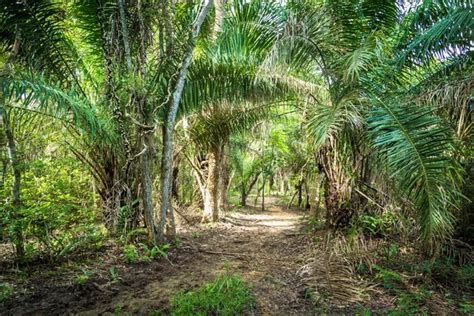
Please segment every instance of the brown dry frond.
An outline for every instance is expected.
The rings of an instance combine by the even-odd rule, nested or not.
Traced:
[[[324,256],[317,256],[316,253],[322,254],[320,251],[315,252],[315,256],[299,269],[298,273],[306,290],[310,290],[318,302],[325,300],[330,300],[332,304],[343,307],[349,304],[360,303],[367,299],[367,298],[373,290],[374,285],[359,277],[355,272],[355,265],[359,262],[367,262],[371,265],[375,262],[375,258],[370,255],[373,250],[379,245],[375,242],[367,241],[361,238],[356,242],[351,245],[340,236],[334,238],[329,233],[326,237],[325,248],[327,248]]]
[[[345,261],[337,257],[329,256],[324,257],[316,257],[312,259],[298,270],[298,274],[306,290],[310,290],[317,301],[320,302],[324,300],[330,299],[331,303],[342,307],[348,304],[362,302],[367,298],[370,285],[366,282],[356,277],[351,268]]]
[[[385,246],[387,242],[381,239],[375,239],[368,237],[361,233],[351,238],[347,238],[345,235],[339,234],[333,237],[328,236],[326,244],[327,251],[328,251],[337,256],[342,258],[354,269],[359,265],[364,264],[372,273],[372,266],[376,264],[377,256],[377,250]]]

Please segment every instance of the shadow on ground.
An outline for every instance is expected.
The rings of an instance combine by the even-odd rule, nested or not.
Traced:
[[[309,313],[312,304],[304,297],[297,275],[297,269],[303,265],[308,252],[306,236],[300,232],[300,218],[303,213],[287,210],[274,204],[268,204],[264,212],[249,208],[231,212],[221,222],[211,225],[198,225],[181,233],[181,246],[170,253],[170,262],[162,259],[146,264],[125,264],[119,249],[112,245],[101,256],[79,263],[71,262],[46,271],[47,266],[31,268],[29,277],[23,275],[24,281],[19,280],[14,271],[9,271],[8,276],[15,277],[15,294],[8,304],[0,308],[0,314],[77,314],[88,315],[126,313],[138,314],[169,313],[169,299],[177,291],[194,289],[206,282],[212,281],[218,274],[226,272],[240,274],[244,280],[249,282],[257,299],[258,313],[264,315],[284,315]],[[72,276],[86,270],[93,274],[86,283],[80,285],[72,282]],[[117,270],[120,279],[111,282],[109,271],[112,268]]]

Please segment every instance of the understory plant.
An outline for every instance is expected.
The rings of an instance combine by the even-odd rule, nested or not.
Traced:
[[[198,289],[186,292],[178,292],[173,296],[171,304],[171,314],[175,316],[196,315],[204,316],[205,315],[220,315],[224,316],[239,315],[251,312],[255,306],[255,301],[249,285],[243,281],[240,277],[235,275],[224,274],[219,276],[216,280],[205,284]]]

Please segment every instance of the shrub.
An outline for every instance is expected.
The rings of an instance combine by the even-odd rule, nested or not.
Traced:
[[[101,247],[105,233],[97,223],[97,216],[94,203],[94,193],[90,187],[91,179],[86,170],[77,166],[77,160],[70,157],[44,158],[34,160],[24,165],[21,190],[22,206],[18,211],[18,216],[14,216],[13,207],[10,202],[5,203],[0,206],[0,231],[9,236],[11,241],[14,241],[15,231],[21,230],[25,240],[25,261],[41,255],[51,258],[62,257],[74,251],[90,248],[96,249]],[[9,174],[5,179],[5,185],[0,190],[0,198],[5,199],[10,192],[5,189],[11,186],[12,178]]]
[[[206,284],[194,291],[177,293],[172,299],[172,315],[178,316],[183,315],[241,315],[254,309],[254,298],[247,284],[243,282],[241,278],[237,276],[225,275],[221,275],[213,282]]]
[[[123,249],[123,253],[127,262],[131,263],[146,262],[150,262],[158,257],[162,257],[167,258],[168,256],[168,252],[170,248],[170,244],[162,244],[164,245],[150,247],[143,243],[138,244],[139,247],[133,244],[129,244],[125,245]]]
[[[4,304],[11,296],[13,291],[11,285],[7,283],[0,283],[0,305]]]
[[[73,282],[78,285],[82,285],[86,283],[91,277],[92,276],[92,272],[83,269],[81,274],[76,275],[74,278]]]
[[[383,281],[383,286],[388,289],[391,289],[396,288],[401,286],[402,284],[401,276],[396,272],[379,266],[375,264],[374,263],[373,268],[377,271],[376,276],[376,278]]]
[[[140,255],[136,246],[132,244],[127,244],[123,249],[123,253],[127,262],[131,263],[135,263],[139,261],[140,257]]]

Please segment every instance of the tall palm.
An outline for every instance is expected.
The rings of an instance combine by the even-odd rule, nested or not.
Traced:
[[[455,158],[456,152],[453,131],[444,124],[433,107],[421,104],[413,105],[412,83],[416,81],[418,73],[405,71],[411,64],[405,60],[401,67],[392,51],[401,51],[408,56],[415,50],[430,51],[427,55],[434,59],[440,47],[429,47],[433,43],[440,43],[436,39],[447,39],[451,34],[449,26],[427,33],[419,29],[415,39],[408,39],[408,46],[402,42],[397,43],[397,35],[406,32],[412,35],[420,24],[429,29],[434,28],[444,23],[457,23],[456,27],[465,30],[470,29],[457,16],[449,13],[449,6],[441,6],[445,13],[428,19],[428,26],[418,18],[412,19],[411,15],[404,17],[400,24],[405,27],[401,30],[395,23],[401,19],[395,2],[385,2],[389,9],[369,1],[356,1],[351,5],[343,1],[330,1],[326,7],[339,31],[340,55],[313,48],[319,54],[321,73],[327,77],[326,96],[318,100],[308,122],[308,127],[323,150],[321,160],[333,156],[342,173],[355,180],[360,180],[361,174],[348,174],[343,170],[354,162],[353,158],[346,160],[343,148],[350,147],[350,156],[360,153],[374,155],[386,167],[382,169],[395,186],[394,192],[407,196],[417,214],[421,228],[422,237],[432,252],[440,244],[435,241],[448,237],[452,231],[453,219],[451,209],[458,203],[460,168]],[[326,186],[326,207],[344,210],[341,201],[334,203],[334,199],[328,199],[328,195],[335,194],[330,186]],[[472,14],[472,10],[457,6],[451,9],[463,17]],[[458,57],[469,58],[469,49],[465,46],[457,49]],[[361,142],[353,137],[357,135],[363,139],[368,139],[369,151],[361,150]],[[334,170],[325,167],[327,180],[331,179]],[[440,65],[448,65],[450,61],[437,58],[436,63]],[[455,37],[456,45],[466,43]],[[448,41],[444,44],[446,49],[453,46]],[[347,13],[357,11],[357,18]],[[346,37],[349,30],[357,30]],[[426,8],[422,6],[418,9],[421,13]],[[350,25],[346,30],[340,25]],[[354,180],[348,188],[356,184]],[[425,70],[429,63],[420,69]],[[408,47],[405,52],[402,47]]]

